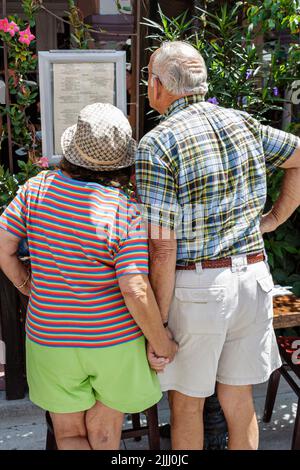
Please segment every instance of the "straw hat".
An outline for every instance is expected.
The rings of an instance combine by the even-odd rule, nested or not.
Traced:
[[[111,104],[105,103],[95,103],[85,107],[80,111],[77,124],[66,129],[63,134],[61,140],[61,144],[65,158],[71,163],[76,165],[96,171],[120,169],[133,165],[135,161],[136,142],[132,137],[132,131],[128,120],[120,110]]]

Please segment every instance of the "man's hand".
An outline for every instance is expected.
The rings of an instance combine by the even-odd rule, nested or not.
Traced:
[[[178,350],[178,345],[174,340],[173,335],[170,329],[166,327],[165,329],[166,335],[166,341],[162,344],[160,348],[155,350],[157,357],[163,357],[169,359],[169,362],[172,362]]]
[[[262,234],[267,233],[274,231],[278,228],[279,225],[277,220],[273,213],[271,212],[268,213],[262,216],[260,226],[260,230]]]

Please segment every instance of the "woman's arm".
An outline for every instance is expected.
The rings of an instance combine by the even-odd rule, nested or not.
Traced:
[[[25,295],[29,296],[31,287],[31,279],[29,275],[29,272],[20,260],[18,259],[17,254],[20,239],[19,238],[4,230],[0,229],[0,268],[8,278],[16,287],[24,286],[18,289]]]
[[[169,339],[167,332],[163,325],[159,309],[147,275],[137,274],[128,274],[119,278],[119,285],[127,307],[132,316],[143,332],[145,336],[153,348],[157,356],[167,358],[172,361],[178,348],[175,342]]]

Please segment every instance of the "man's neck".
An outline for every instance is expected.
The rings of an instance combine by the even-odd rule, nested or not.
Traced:
[[[190,96],[193,96],[194,93],[184,93],[186,94],[174,95],[170,95],[169,99],[165,102],[164,108],[160,114],[165,114],[171,106],[173,103],[182,98]]]

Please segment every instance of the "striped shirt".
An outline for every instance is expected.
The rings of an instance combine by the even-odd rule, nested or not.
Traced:
[[[30,253],[32,272],[32,291],[29,301],[26,326],[26,333],[31,340],[42,345],[57,347],[106,347],[116,345],[137,339],[143,334],[127,309],[117,281],[121,276],[131,274],[148,274],[148,249],[146,235],[136,203],[128,198],[121,190],[94,183],[87,183],[72,179],[66,176],[60,171],[44,171],[28,181],[0,218],[0,227],[19,238],[27,237]]]
[[[137,155],[136,170],[137,193],[143,206],[143,212],[148,223],[161,226],[176,231],[178,251],[177,256],[177,264],[182,265],[209,259],[223,258],[238,254],[255,253],[263,250],[264,246],[259,227],[267,193],[266,175],[271,173],[291,156],[300,141],[297,137],[279,130],[261,124],[247,113],[220,107],[203,101],[201,96],[195,95],[176,100],[170,107],[163,121],[141,139]]]

